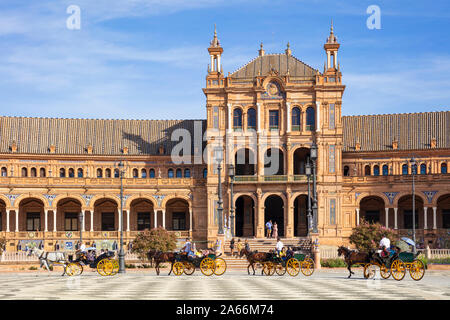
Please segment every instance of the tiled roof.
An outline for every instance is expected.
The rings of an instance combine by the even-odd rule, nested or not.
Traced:
[[[230,75],[233,78],[252,78],[258,75],[265,75],[269,73],[273,67],[280,75],[286,75],[288,68],[290,76],[297,77],[312,77],[316,75],[317,70],[307,65],[293,56],[285,54],[266,54],[268,55],[259,56],[254,59]]]
[[[393,150],[393,140],[398,142],[398,150],[408,150],[431,149],[431,142],[434,137],[436,140],[436,148],[446,148],[450,149],[450,111],[434,112],[399,114],[375,115],[353,116],[342,116],[343,130],[344,152],[359,151],[386,151]],[[356,143],[360,143],[360,150],[356,150]]]
[[[0,117],[0,153],[9,153],[14,140],[17,145],[17,153],[38,154],[50,154],[49,149],[52,144],[56,147],[55,154],[87,154],[86,147],[91,144],[93,148],[92,154],[103,155],[121,155],[123,147],[128,147],[128,155],[159,155],[159,147],[163,144],[166,155],[170,154],[172,149],[180,141],[171,141],[171,134],[176,129],[185,129],[190,131],[193,143],[195,121],[201,125],[201,135],[207,129],[205,120],[122,120],[88,119],[35,118],[18,117]]]

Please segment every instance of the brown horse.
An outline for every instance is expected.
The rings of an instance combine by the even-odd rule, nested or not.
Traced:
[[[165,262],[169,262],[171,263],[170,270],[168,275],[170,275],[173,269],[173,265],[175,262],[175,257],[176,253],[172,252],[164,252],[158,251],[153,254],[153,258],[155,262],[155,269],[158,276],[160,273],[160,269],[159,267],[160,263]],[[152,251],[149,251],[147,255],[150,260],[150,252]]]
[[[341,246],[338,249],[338,256],[344,255],[345,261],[345,262],[350,273],[348,277],[349,279],[353,273],[355,272],[351,271],[351,266],[354,264],[361,263],[365,263],[363,264],[369,263],[371,259],[371,255],[367,253],[363,253],[353,250],[348,249],[347,247]]]
[[[248,272],[249,275],[250,273],[249,268],[252,267],[253,271],[253,275],[255,275],[255,269],[254,265],[257,263],[262,264],[272,258],[273,254],[272,252],[267,253],[263,252],[257,252],[247,251],[245,248],[240,250],[240,257],[244,256],[245,255],[249,264],[247,268]],[[263,273],[263,269],[262,271],[261,275]]]
[[[152,249],[147,252],[147,257],[150,262],[150,267],[153,267],[153,263],[154,259],[155,256],[158,251],[159,250]]]

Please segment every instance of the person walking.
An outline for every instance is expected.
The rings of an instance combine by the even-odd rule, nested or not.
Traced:
[[[267,233],[267,237],[270,238],[272,233],[272,222],[270,219],[266,224]]]
[[[274,238],[278,238],[278,227],[276,222],[274,220],[273,227],[272,236],[270,237]]]
[[[235,244],[235,240],[233,237],[230,242],[231,257],[232,256],[233,256]]]

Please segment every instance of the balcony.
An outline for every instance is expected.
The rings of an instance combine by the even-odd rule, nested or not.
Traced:
[[[343,176],[343,183],[355,184],[380,183],[405,183],[412,184],[413,175],[383,175],[375,176],[372,175],[368,176]],[[432,183],[446,181],[450,181],[450,174],[428,174],[426,175],[415,175],[414,179],[416,183],[425,182]]]
[[[260,176],[254,175],[241,175],[239,176],[235,176],[234,183],[240,184],[251,183],[278,183],[282,182],[291,183],[307,183],[307,175],[264,175]]]

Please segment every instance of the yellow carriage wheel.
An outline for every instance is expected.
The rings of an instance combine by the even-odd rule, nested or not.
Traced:
[[[286,269],[287,273],[291,276],[296,276],[299,274],[300,270],[300,262],[295,258],[291,258],[287,261],[286,265]]]
[[[383,279],[387,279],[389,278],[391,274],[390,269],[383,265],[381,266],[380,267],[380,274]]]
[[[273,263],[271,262],[264,262],[263,267],[263,273],[268,276],[272,276],[275,272],[275,267]]]
[[[369,263],[367,264],[365,264],[363,268],[363,274],[365,279],[368,279],[369,277],[369,273],[368,269],[370,268],[371,264]]]
[[[409,271],[410,275],[413,280],[418,281],[422,279],[425,273],[425,267],[422,261],[420,260],[414,260],[409,267]]]
[[[81,274],[83,270],[82,266],[79,263],[73,262],[71,263],[70,263],[66,266],[65,271],[68,276],[74,276],[79,275]]]
[[[177,276],[181,276],[184,271],[184,266],[182,262],[175,262],[173,265],[173,273]]]
[[[283,276],[286,272],[286,267],[281,264],[282,263],[277,263],[275,266],[275,271],[279,276]]]
[[[105,258],[106,259],[102,259],[97,265],[97,271],[100,275],[104,276],[108,276],[112,274],[113,268],[113,264],[109,259]]]
[[[111,275],[116,275],[118,273],[119,269],[119,264],[118,260],[113,259],[111,260],[110,260],[113,266],[113,269]]]
[[[398,281],[402,280],[404,277],[406,273],[406,267],[404,263],[401,260],[397,259],[392,263],[391,268],[391,274],[394,279]]]
[[[200,264],[200,270],[202,273],[203,274],[207,276],[211,276],[214,273],[215,269],[215,264],[213,259],[207,257],[203,259],[202,260]]]
[[[221,258],[217,258],[214,260],[215,266],[215,272],[214,270],[215,275],[219,276],[224,274],[227,268],[227,265],[225,260]]]
[[[184,269],[184,273],[187,275],[192,275],[195,271],[195,266],[190,262],[186,261],[184,262],[183,263]]]
[[[314,262],[311,258],[307,257],[302,261],[300,265],[301,267],[301,272],[306,276],[311,276],[314,272]]]
[[[374,278],[376,271],[376,265],[374,264],[369,263],[365,265],[363,271],[365,280],[366,279],[370,279]]]

